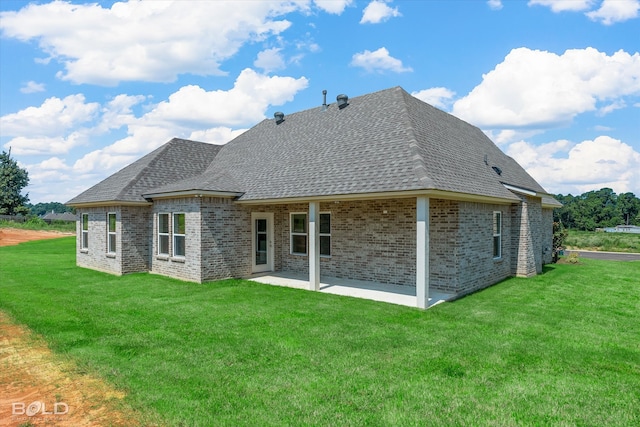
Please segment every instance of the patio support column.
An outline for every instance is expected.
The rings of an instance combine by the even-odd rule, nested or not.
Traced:
[[[309,242],[308,248],[309,270],[309,289],[312,290],[319,291],[320,287],[320,259],[319,224],[319,202],[309,202],[309,228],[308,232]]]
[[[429,274],[430,270],[429,265],[429,216],[430,209],[428,197],[421,196],[417,197],[416,208],[416,228],[417,232],[416,245],[416,285],[417,307],[424,309],[428,308],[429,292]]]

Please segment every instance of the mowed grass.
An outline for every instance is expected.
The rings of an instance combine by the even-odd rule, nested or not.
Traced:
[[[640,426],[640,262],[617,263],[583,259],[578,265],[561,264],[545,267],[545,274],[529,279],[511,279],[455,302],[442,304],[426,311],[406,307],[235,280],[193,284],[149,274],[136,274],[118,277],[75,267],[73,237],[0,248],[0,308],[44,337],[56,353],[72,359],[84,371],[93,372],[127,393],[127,402],[139,411],[143,422],[177,426],[366,426],[470,426]]]

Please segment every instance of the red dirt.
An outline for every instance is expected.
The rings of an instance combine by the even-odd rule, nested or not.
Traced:
[[[0,246],[5,246],[16,245],[23,242],[35,240],[39,240],[57,238],[73,235],[73,233],[66,233],[55,231],[28,230],[9,228],[0,228]]]
[[[24,327],[13,323],[5,313],[0,312],[0,427],[36,426],[85,427],[116,426],[140,426],[135,415],[123,403],[124,393],[113,388],[100,379],[81,372],[72,362],[53,354],[42,339]],[[0,246],[14,245],[26,241],[64,237],[70,233],[25,230],[1,228],[0,233]]]

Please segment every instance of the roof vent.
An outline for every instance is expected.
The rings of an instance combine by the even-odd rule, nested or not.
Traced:
[[[322,111],[326,111],[328,107],[326,101],[327,90],[323,90],[322,92],[323,94],[323,98]]]
[[[273,114],[277,125],[283,122],[284,120],[284,113],[282,112],[277,112]]]
[[[336,99],[337,99],[339,109],[342,109],[349,105],[348,102],[348,96],[344,94],[339,94],[341,95],[338,95]]]
[[[498,167],[497,166],[493,166],[492,169],[499,175],[503,174],[502,173],[502,170]]]

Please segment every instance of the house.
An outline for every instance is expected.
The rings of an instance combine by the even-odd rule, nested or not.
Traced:
[[[415,287],[416,306],[426,308],[430,289],[460,296],[491,285],[511,276],[533,276],[542,271],[542,265],[552,261],[552,210],[560,205],[516,162],[501,151],[480,129],[421,101],[397,87],[352,98],[338,95],[337,102],[286,115],[277,112],[274,119],[266,119],[223,146],[180,139],[172,140],[67,202],[77,210],[77,265],[118,274],[145,271],[197,282],[233,277],[245,277],[268,271],[303,273],[309,280],[309,289],[318,291],[320,275]]]
[[[70,212],[58,213],[51,211],[41,217],[45,222],[50,223],[53,221],[74,222],[76,221],[76,215]]]

